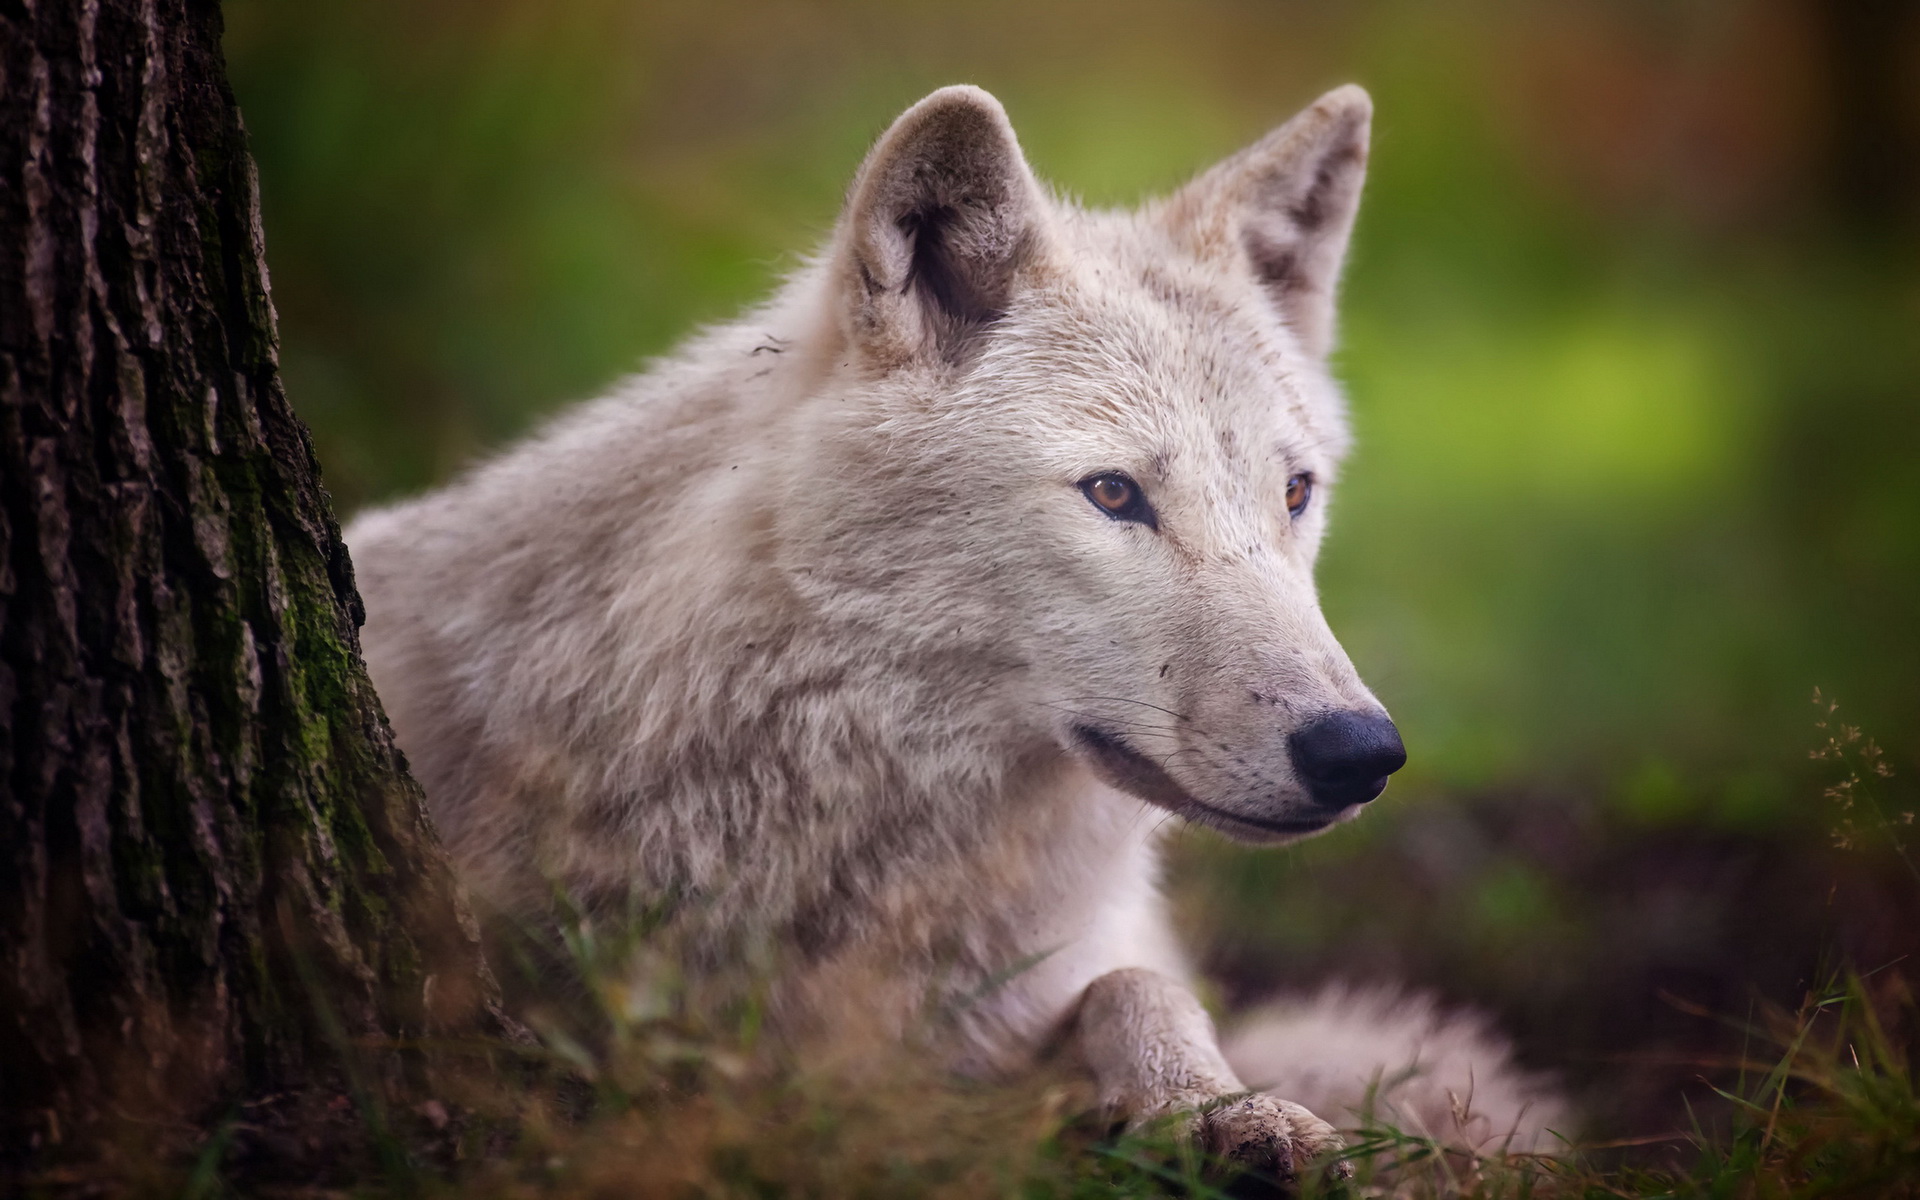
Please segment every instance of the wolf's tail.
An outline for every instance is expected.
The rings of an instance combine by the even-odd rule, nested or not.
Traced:
[[[1336,986],[1311,996],[1278,1001],[1248,1013],[1232,1025],[1222,1043],[1226,1057],[1247,1086],[1302,1104],[1339,1128],[1389,1125],[1401,1131],[1476,1152],[1552,1153],[1564,1149],[1571,1134],[1567,1105],[1545,1078],[1516,1066],[1509,1046],[1481,1016],[1444,1010],[1428,996]]]

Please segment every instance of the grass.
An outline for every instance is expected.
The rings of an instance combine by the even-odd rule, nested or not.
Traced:
[[[623,1028],[617,1050],[591,1069],[592,1101],[570,1106],[564,1090],[519,1096],[518,1138],[511,1152],[457,1178],[408,1184],[426,1193],[494,1197],[686,1196],[690,1197],[885,1196],[1071,1198],[1174,1196],[1214,1197],[1274,1194],[1273,1182],[1247,1177],[1200,1156],[1166,1129],[1116,1136],[1094,1109],[1084,1084],[1052,1074],[1010,1088],[957,1084],[932,1071],[859,1055],[836,1063],[767,1065],[750,1031],[718,1029],[671,1002]],[[1339,1187],[1311,1174],[1298,1189],[1304,1195],[1427,1197],[1871,1197],[1920,1195],[1920,1102],[1911,1047],[1891,1032],[1915,1017],[1914,1000],[1903,975],[1840,975],[1792,1012],[1769,1013],[1748,1030],[1755,1052],[1738,1060],[1701,1064],[1721,1104],[1683,1135],[1647,1145],[1572,1147],[1559,1157],[1468,1155],[1384,1125],[1362,1126],[1349,1137],[1356,1179]],[[571,1049],[554,1061],[574,1063]]]
[[[762,1036],[762,992],[751,987],[718,994],[681,973],[659,910],[599,922],[562,904],[561,935],[496,957],[543,997],[524,1010],[535,1037],[508,1066],[443,1054],[434,1099],[405,1106],[336,1102],[341,1122],[363,1122],[366,1153],[319,1184],[265,1186],[236,1151],[247,1122],[230,1114],[174,1172],[145,1172],[133,1190],[205,1200],[259,1192],[534,1200],[551,1197],[1006,1197],[1026,1200],[1279,1195],[1430,1198],[1652,1197],[1773,1200],[1920,1196],[1920,1019],[1910,962],[1829,968],[1792,1008],[1763,1005],[1739,1021],[1700,1008],[1695,1015],[1732,1026],[1741,1050],[1690,1063],[1702,1088],[1684,1129],[1598,1144],[1569,1143],[1558,1155],[1471,1154],[1354,1114],[1321,1114],[1348,1127],[1352,1182],[1336,1183],[1315,1163],[1287,1193],[1278,1184],[1207,1159],[1168,1125],[1126,1134],[1099,1112],[1089,1084],[1057,1064],[1011,1085],[953,1079],[930,1048],[939,1030],[908,1044],[851,1041],[801,1055]],[[1890,847],[1910,871],[1910,817],[1888,793],[1886,756],[1824,697],[1815,697],[1832,837],[1851,852]]]
[[[1206,1160],[1165,1128],[1118,1136],[1099,1115],[1084,1083],[1052,1073],[1010,1087],[959,1084],[929,1068],[857,1054],[832,1062],[775,1061],[748,1022],[724,1028],[699,1017],[677,987],[653,991],[642,1016],[623,1018],[611,1049],[582,1061],[577,1040],[547,1035],[532,1055],[544,1068],[538,1081],[511,1088],[469,1077],[449,1095],[449,1105],[466,1114],[464,1161],[446,1170],[386,1170],[351,1189],[366,1194],[488,1197],[1019,1197],[1023,1199],[1276,1195],[1275,1184]],[[1572,1147],[1556,1157],[1470,1156],[1383,1125],[1362,1126],[1349,1137],[1356,1180],[1336,1187],[1311,1174],[1298,1190],[1306,1196],[1487,1197],[1871,1197],[1920,1195],[1920,1108],[1911,1048],[1889,1031],[1916,1014],[1904,977],[1892,971],[1839,977],[1793,1012],[1773,1012],[1749,1029],[1756,1052],[1741,1060],[1704,1064],[1722,1104],[1684,1135],[1649,1146]],[[184,1194],[208,1198],[223,1132],[196,1164]],[[485,1149],[509,1125],[512,1143],[501,1153]]]

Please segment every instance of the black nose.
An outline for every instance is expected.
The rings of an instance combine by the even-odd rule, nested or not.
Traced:
[[[1288,742],[1294,768],[1316,802],[1324,807],[1339,808],[1371,801],[1385,789],[1389,775],[1403,766],[1407,757],[1396,727],[1384,714],[1344,711],[1322,717],[1294,732]]]

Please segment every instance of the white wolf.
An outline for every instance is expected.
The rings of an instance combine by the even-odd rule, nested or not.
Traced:
[[[1419,1062],[1434,1069],[1400,1085],[1401,1115],[1459,1137],[1453,1100],[1474,1096],[1476,1134],[1536,1143],[1552,1109],[1473,1027],[1378,1002],[1324,1001],[1246,1036],[1238,1075],[1194,996],[1156,886],[1156,840],[1169,812],[1249,842],[1294,840],[1355,816],[1405,759],[1397,733],[1322,620],[1312,572],[1348,431],[1329,370],[1336,283],[1364,177],[1371,102],[1346,86],[1169,198],[1132,213],[1082,211],[1037,184],[1000,104],[980,89],[938,90],[897,119],[861,166],[830,245],[771,300],[438,493],[361,517],[348,533],[367,607],[365,653],[396,730],[468,881],[496,905],[536,913],[556,880],[589,905],[673,895],[676,931],[695,969],[721,972],[755,939],[781,948],[773,1015],[794,1037],[856,1025],[907,1033],[931,994],[978,996],[956,1033],[955,1060],[973,1071],[1015,1070],[1052,1045],[1074,1046],[1113,1110],[1137,1121],[1179,1112],[1211,1147],[1279,1169],[1340,1144],[1321,1114],[1345,1119],[1373,1079]]]

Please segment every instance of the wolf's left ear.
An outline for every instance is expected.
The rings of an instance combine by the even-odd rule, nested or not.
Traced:
[[[1018,270],[1033,256],[1047,212],[1045,197],[1027,165],[1003,108],[991,95],[978,88],[957,85],[934,92],[900,116],[875,145],[856,178],[836,235],[833,264],[848,336],[884,367],[919,359],[963,362],[981,334],[1008,310]]]
[[[1366,166],[1372,105],[1367,92],[1351,84],[1328,93],[1264,139],[1208,171],[1169,200],[1159,214],[1171,232],[1204,255],[1225,256],[1242,261],[1262,285],[1304,350],[1322,358],[1333,348],[1336,286],[1358,207]]]

